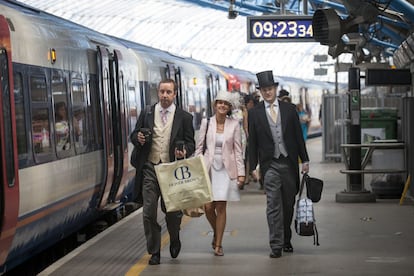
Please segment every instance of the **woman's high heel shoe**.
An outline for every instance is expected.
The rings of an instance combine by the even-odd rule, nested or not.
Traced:
[[[224,256],[224,254],[222,246],[216,246],[215,249],[214,255],[217,256]]]

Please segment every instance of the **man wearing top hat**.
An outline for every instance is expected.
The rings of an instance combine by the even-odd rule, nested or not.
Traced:
[[[309,159],[302,133],[299,119],[294,105],[276,99],[276,92],[278,84],[274,79],[272,71],[265,71],[256,74],[258,79],[260,93],[264,101],[262,101],[249,111],[248,117],[249,135],[248,147],[250,168],[255,168],[258,163],[260,164],[262,178],[267,200],[266,212],[269,230],[269,235],[271,252],[269,257],[274,258],[281,257],[282,252],[293,252],[291,241],[292,232],[291,227],[296,194],[299,188],[299,168],[298,157],[302,162],[302,173],[309,172]]]

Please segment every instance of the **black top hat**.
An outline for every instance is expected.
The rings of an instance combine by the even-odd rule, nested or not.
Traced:
[[[256,74],[258,81],[259,85],[255,87],[258,89],[265,87],[276,86],[280,83],[274,81],[274,79],[273,74],[271,70],[268,71],[260,72]]]

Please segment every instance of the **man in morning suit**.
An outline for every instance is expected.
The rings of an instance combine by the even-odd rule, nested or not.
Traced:
[[[299,169],[298,156],[302,162],[302,173],[309,171],[309,160],[298,116],[294,104],[277,100],[276,93],[278,83],[274,81],[272,71],[265,71],[257,74],[259,89],[264,100],[250,110],[248,116],[249,138],[249,158],[250,168],[256,168],[257,163],[259,162],[267,200],[266,212],[269,230],[269,235],[271,252],[269,257],[274,258],[281,257],[282,252],[293,252],[291,241],[292,232],[291,228],[295,199],[299,186]]]
[[[195,151],[194,131],[192,123],[193,120],[192,115],[177,107],[174,103],[177,93],[177,86],[173,79],[168,79],[160,82],[158,86],[158,96],[159,100],[157,104],[151,106],[150,110],[141,112],[134,130],[131,134],[131,141],[138,150],[137,153],[135,163],[142,165],[142,186],[143,208],[143,221],[148,253],[152,255],[149,261],[150,265],[160,265],[161,232],[161,227],[157,221],[158,200],[161,196],[161,208],[165,215],[167,227],[170,237],[170,253],[172,258],[176,258],[180,252],[181,246],[179,235],[181,220],[183,215],[181,211],[167,212],[162,198],[160,189],[154,168],[154,166],[160,163],[171,162],[185,157],[190,157]],[[177,141],[184,141],[184,148],[180,151],[175,146]],[[151,133],[146,133],[149,129]],[[147,128],[144,132],[143,128]]]

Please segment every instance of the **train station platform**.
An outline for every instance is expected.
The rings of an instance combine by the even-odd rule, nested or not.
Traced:
[[[169,251],[169,238],[165,228],[164,215],[160,213],[159,218],[163,231],[161,258],[161,264],[156,266],[147,265],[150,256],[146,252],[141,209],[131,214],[118,223],[109,228],[43,271],[39,275],[67,276],[98,275],[141,275],[145,276],[160,275],[318,275],[414,275],[414,204],[408,197],[401,206],[398,199],[379,199],[374,203],[336,203],[335,195],[346,188],[346,176],[338,171],[344,168],[344,163],[330,163],[322,162],[322,141],[320,137],[307,140],[308,151],[311,159],[310,175],[324,180],[324,188],[321,201],[315,204],[315,213],[319,235],[320,246],[314,246],[312,237],[300,237],[293,231],[293,253],[284,253],[282,257],[277,259],[269,258],[268,230],[265,213],[265,196],[257,183],[251,183],[242,190],[240,202],[229,202],[228,207],[226,232],[223,240],[224,257],[214,256],[211,246],[212,233],[205,217],[195,218],[184,217],[180,234],[182,245],[181,254],[175,259],[171,259]]]

